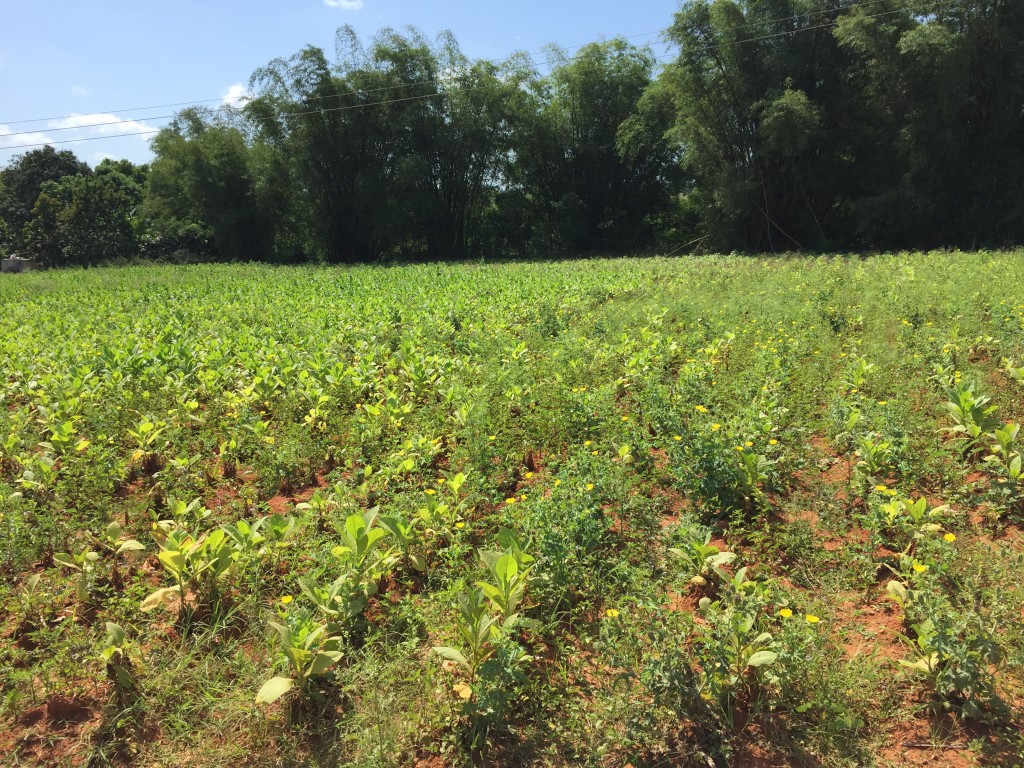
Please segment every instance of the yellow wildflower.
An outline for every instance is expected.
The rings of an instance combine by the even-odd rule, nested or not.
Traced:
[[[788,608],[783,608],[777,613],[783,618],[790,618],[793,614],[792,610]]]

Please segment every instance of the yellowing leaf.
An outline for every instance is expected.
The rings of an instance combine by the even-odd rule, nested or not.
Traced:
[[[157,590],[149,595],[140,605],[140,611],[147,612],[153,610],[172,598],[179,595],[179,586],[163,588]]]
[[[290,690],[295,685],[295,680],[279,676],[270,679],[261,687],[255,699],[256,703],[271,704]]]

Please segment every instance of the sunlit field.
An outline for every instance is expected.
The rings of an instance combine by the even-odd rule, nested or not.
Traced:
[[[338,268],[247,266],[148,267],[2,275],[0,292],[0,762],[7,765],[722,766],[1014,765],[1022,760],[1024,437],[1024,257],[1017,252],[900,254],[867,258],[689,258]]]

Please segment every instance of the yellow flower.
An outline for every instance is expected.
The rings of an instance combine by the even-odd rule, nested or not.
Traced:
[[[952,533],[946,533],[943,538],[947,542],[951,543],[956,541],[956,535]]]
[[[293,597],[289,595],[285,595],[280,598],[280,604],[287,605],[293,601]]]
[[[517,499],[514,497],[510,497],[505,500],[506,504],[510,505],[514,505],[516,503]]]
[[[586,440],[584,443],[584,447],[589,447],[592,443],[592,441],[590,440]]]
[[[524,501],[527,499],[527,495],[524,493],[525,494],[521,494],[519,498]]]
[[[674,441],[681,441],[682,439],[683,438],[679,435],[674,435],[673,438]]]
[[[805,620],[809,623],[817,623],[821,620],[818,616],[810,614],[805,614]]]
[[[556,479],[554,482],[554,487],[559,487],[562,483],[561,479]]]
[[[424,491],[426,495],[435,495],[436,493],[437,492],[433,489],[429,488]]]
[[[718,431],[721,427],[722,426],[718,423],[713,423],[711,426],[711,430],[714,431]]]
[[[595,487],[593,483],[587,483],[586,486],[586,490],[588,491],[592,491]]]
[[[743,444],[747,447],[753,447],[753,445],[754,445],[752,441],[747,441]]]
[[[465,528],[465,523],[460,521],[455,524],[455,528],[460,530]]]
[[[876,485],[875,488],[876,491],[883,492],[888,491],[888,490],[887,486],[883,485]]]
[[[607,609],[605,613],[606,616],[611,619],[615,619],[619,616],[619,612],[615,609]]]
[[[878,405],[883,406],[887,405],[887,401],[885,400],[880,400],[879,402],[878,400]]]
[[[698,405],[694,407],[696,411],[702,413],[707,413],[708,409],[704,406],[702,405]]]
[[[527,479],[532,479],[535,473],[531,472],[526,472],[524,476],[526,480]]]
[[[488,437],[489,441],[495,441],[496,439],[496,435],[491,435]]]
[[[769,441],[769,445],[774,446],[778,444],[778,440],[776,439],[772,439],[770,440]]]
[[[595,456],[599,455],[599,451],[597,450],[595,450],[590,453]]]
[[[928,565],[917,563],[913,563],[913,570],[917,573],[922,573],[928,570]]]
[[[629,421],[629,417],[628,416],[624,416],[620,418],[622,422],[627,422]]]
[[[779,616],[785,618],[790,618],[793,614],[792,610],[787,608],[783,608],[778,612]]]
[[[736,445],[738,446],[734,446],[734,450],[742,452],[743,450],[743,446],[741,445]]]

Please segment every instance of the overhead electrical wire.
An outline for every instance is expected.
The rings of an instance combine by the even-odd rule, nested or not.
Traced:
[[[6,120],[0,119],[0,125],[16,125],[28,123],[62,120],[73,118],[99,116],[117,113],[134,112],[211,103],[224,101],[226,96],[214,98],[123,109],[113,109],[89,113],[74,113],[60,116],[40,118],[15,120]],[[522,55],[532,58],[547,53],[547,51],[538,51],[530,53],[524,53],[518,52],[501,59],[480,59],[480,61],[498,65],[510,62]],[[371,93],[415,85],[438,82],[442,79],[434,79],[404,84],[364,90],[358,93]],[[664,34],[664,30],[654,31],[616,38],[628,40]],[[591,43],[586,43],[573,46],[562,47],[562,50],[571,51],[585,47]],[[141,119],[161,119],[153,116]],[[873,0],[873,2],[881,2],[885,0]],[[1,136],[18,134],[0,134]],[[317,98],[330,98],[328,97],[313,97]],[[91,125],[81,127],[95,127]],[[30,133],[35,131],[22,132]]]
[[[295,117],[352,110],[425,99],[456,93],[470,92],[493,88],[489,85],[450,90],[393,99],[297,112],[283,112],[283,117]],[[685,48],[679,53],[674,52],[652,57],[656,60],[685,54],[691,54],[762,41],[837,26],[839,19],[833,21],[751,38],[747,38],[695,48]],[[0,151],[40,147],[51,145],[148,135],[159,133],[165,126],[141,131],[116,134],[0,147]],[[723,30],[723,34],[758,25],[799,20],[821,13],[836,12],[877,4],[888,0],[874,0],[858,5],[848,5],[770,20],[753,22]],[[352,96],[421,85],[440,84],[456,79],[450,78],[446,80],[427,80],[353,92],[349,94],[335,94],[310,98],[314,100]],[[121,124],[124,120],[78,126],[70,126],[0,134],[0,138],[37,133],[42,131],[79,130]],[[957,0],[938,0],[925,9],[904,8],[865,16],[862,18],[879,18],[909,11],[919,13],[951,4]],[[177,115],[143,116],[143,120],[171,119]],[[514,56],[504,60],[483,60],[493,63],[513,60]],[[90,116],[86,115],[70,115],[60,119]],[[184,105],[206,103],[202,101],[180,103]],[[32,121],[11,121],[7,125]],[[634,35],[633,38],[656,33],[644,33],[644,35]],[[531,57],[538,54],[525,54]]]
[[[11,125],[62,120],[76,118],[102,116],[118,113],[145,111],[181,106],[186,106],[218,102],[223,102],[227,95],[217,98],[189,101],[88,113],[74,113],[67,115],[44,118],[13,120],[0,120],[0,124]],[[871,6],[892,0],[870,0],[858,4],[854,1],[846,4],[806,12],[801,14],[764,20],[752,21],[729,28],[726,32],[731,32],[759,25],[779,23],[785,21],[796,21],[818,15]],[[350,95],[374,93],[419,85],[445,82],[444,77],[361,90]],[[484,59],[478,60],[496,65],[510,62],[521,55],[531,58],[550,52],[546,50],[530,53],[515,53],[501,59]],[[84,128],[118,124],[124,121],[119,120],[102,123],[93,123],[87,126],[49,127],[45,130],[74,130]],[[664,34],[664,30],[614,38],[627,40]],[[41,129],[4,133],[0,137],[34,133]],[[560,48],[565,51],[577,50],[591,43]],[[148,116],[140,119],[163,119],[170,116]],[[313,101],[334,96],[314,97],[309,99]]]

